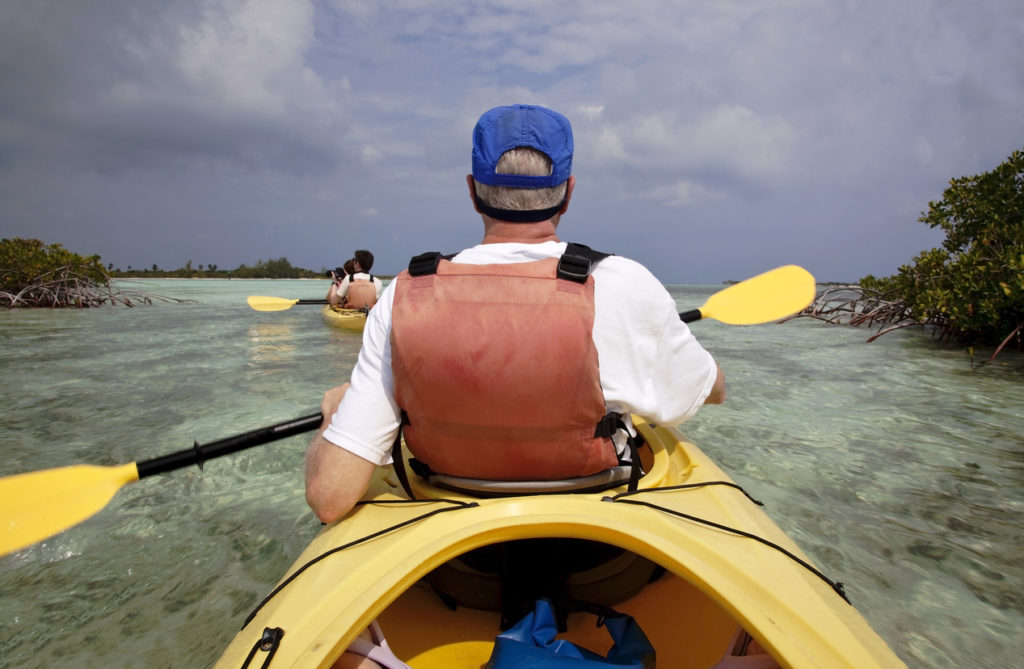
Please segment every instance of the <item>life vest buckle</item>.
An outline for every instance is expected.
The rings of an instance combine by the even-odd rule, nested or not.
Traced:
[[[565,253],[560,258],[557,269],[557,277],[563,279],[580,283],[585,283],[591,272],[592,267],[592,263],[590,259],[582,256]]]
[[[625,428],[622,414],[615,412],[609,412],[598,422],[596,428],[594,438],[610,438],[619,428]]]
[[[440,261],[443,257],[440,252],[428,252],[413,257],[410,261],[408,268],[409,274],[414,277],[436,274]]]

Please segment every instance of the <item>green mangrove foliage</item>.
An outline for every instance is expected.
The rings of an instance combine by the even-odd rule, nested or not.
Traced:
[[[861,279],[858,286],[829,287],[804,314],[840,323],[845,315],[847,324],[879,324],[882,328],[872,339],[892,330],[913,325],[928,325],[945,342],[954,341],[963,346],[995,345],[994,357],[1010,343],[1020,350],[1024,329],[1024,150],[1017,150],[994,170],[978,175],[952,179],[941,200],[929,203],[929,209],[917,220],[946,233],[941,246],[922,252],[893,276],[878,278],[870,275]]]

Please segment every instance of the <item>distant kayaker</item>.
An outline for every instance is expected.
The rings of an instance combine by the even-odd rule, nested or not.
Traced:
[[[344,277],[338,277],[335,272],[331,272],[333,280],[328,292],[327,301],[332,306],[339,306],[345,308],[372,308],[380,298],[383,290],[383,283],[379,278],[373,277],[370,273],[374,260],[373,254],[367,250],[356,250],[354,256],[344,266],[345,273]]]
[[[461,477],[544,480],[591,475],[624,460],[631,412],[663,424],[680,424],[705,404],[723,402],[726,384],[720,368],[680,319],[674,299],[648,270],[632,260],[561,242],[555,233],[574,192],[572,127],[563,115],[542,107],[521,105],[491,109],[480,118],[473,132],[472,173],[466,177],[470,198],[484,225],[483,243],[450,257],[420,255],[388,287],[369,316],[360,354],[349,383],[327,390],[321,403],[325,421],[306,454],[306,500],[319,518],[328,524],[345,516],[366,491],[375,467],[391,463],[393,443],[403,425],[406,441],[415,458],[434,471]]]

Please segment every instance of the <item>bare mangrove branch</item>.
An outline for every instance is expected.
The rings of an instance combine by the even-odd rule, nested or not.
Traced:
[[[151,304],[155,302],[168,302],[185,303],[194,301],[175,298],[134,290],[125,290],[116,285],[113,280],[108,277],[101,281],[78,273],[67,265],[44,273],[34,278],[16,292],[0,290],[0,304],[9,308],[36,307],[62,308],[86,308],[118,304],[131,307],[137,304]]]
[[[810,305],[802,311],[779,322],[784,322],[796,318],[811,318],[838,325],[877,327],[877,331],[865,341],[869,343],[886,334],[910,327],[931,328],[932,334],[946,344],[958,335],[947,315],[941,312],[922,318],[916,317],[912,310],[900,299],[888,299],[877,291],[867,289],[859,285],[830,285],[819,291]],[[993,361],[1005,347],[1016,338],[1020,349],[1020,341],[1024,335],[1024,324],[1014,329],[1001,342],[988,360]]]

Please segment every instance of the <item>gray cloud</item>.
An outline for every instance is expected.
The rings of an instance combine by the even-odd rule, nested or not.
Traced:
[[[469,133],[477,116],[489,106],[519,101],[546,104],[569,114],[576,130],[578,191],[563,236],[637,257],[667,281],[717,281],[749,275],[781,262],[802,263],[825,280],[889,273],[938,238],[916,219],[952,177],[989,170],[1024,143],[1024,7],[1010,0],[985,0],[966,6],[927,0],[904,3],[795,0],[764,5],[739,0],[686,2],[505,2],[198,0],[139,2],[42,3],[25,1],[0,6],[0,234],[42,237],[121,265],[178,267],[190,259],[225,266],[283,255],[305,267],[333,266],[356,245],[374,248],[381,271],[398,270],[415,251],[471,245],[480,232],[465,194]]]

